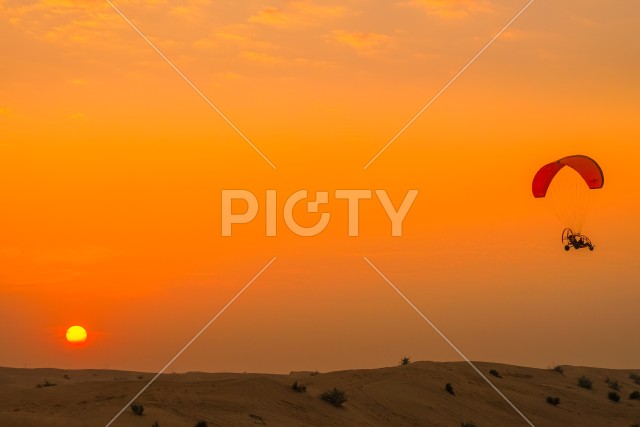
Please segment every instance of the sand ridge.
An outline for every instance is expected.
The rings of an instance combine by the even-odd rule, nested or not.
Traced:
[[[472,422],[477,426],[527,426],[524,420],[465,362],[415,362],[403,366],[322,373],[308,372],[293,372],[289,374],[215,373],[194,372],[162,375],[137,401],[146,409],[141,417],[127,409],[113,426],[152,426],[156,420],[161,427],[194,426],[197,421],[204,420],[211,426],[442,426],[459,427],[462,421]],[[619,370],[598,368],[563,366],[563,372],[493,363],[477,362],[477,367],[537,426],[628,426],[640,422],[640,400],[629,400],[629,393],[640,388],[630,377],[631,372],[640,375],[640,370]],[[0,368],[0,426],[49,427],[103,426],[154,376],[149,373],[108,370],[75,370]],[[349,400],[341,407],[335,407],[318,398],[322,392],[334,387],[344,390]],[[607,398],[614,380],[618,382],[620,401],[616,403]],[[577,386],[578,379],[586,375],[593,383],[592,391]],[[296,392],[291,387],[295,381],[306,386],[306,392]],[[561,403],[555,407],[545,401],[548,396],[558,397]],[[451,383],[455,396],[445,391],[445,383]],[[500,378],[489,374],[492,370],[498,371]],[[43,386],[45,380],[56,386]]]

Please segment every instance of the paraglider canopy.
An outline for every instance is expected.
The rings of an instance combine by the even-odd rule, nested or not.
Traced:
[[[604,182],[604,178],[602,170],[598,164],[588,156],[580,155],[574,155],[565,157],[544,166],[536,173],[532,185],[532,191],[535,198],[545,197],[545,196],[550,185],[556,175],[563,167],[568,166],[574,169],[584,180],[587,185],[590,189],[598,189],[603,187]]]

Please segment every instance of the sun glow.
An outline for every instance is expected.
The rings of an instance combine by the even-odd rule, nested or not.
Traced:
[[[69,343],[81,343],[86,341],[87,337],[87,333],[85,329],[81,326],[71,326],[66,333],[66,338]]]

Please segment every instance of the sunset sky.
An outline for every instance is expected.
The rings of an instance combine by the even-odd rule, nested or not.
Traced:
[[[255,371],[327,370],[390,366],[406,355],[415,360],[461,360],[458,356],[364,260],[365,255],[471,359],[540,367],[568,364],[621,368],[638,367],[637,312],[640,299],[640,209],[638,165],[640,158],[640,3],[634,0],[568,0],[560,2],[537,0],[367,170],[366,163],[528,2],[487,0],[292,1],[128,0],[113,3],[277,166],[273,169],[103,0],[0,0],[0,347],[0,366],[158,370],[274,256],[278,258],[168,370]],[[585,154],[599,161],[606,183],[595,199],[583,232],[595,242],[596,251],[564,251],[559,240],[563,225],[546,202],[531,196],[531,180],[540,166],[570,154]],[[396,204],[410,188],[420,192],[406,219],[403,237],[391,237],[390,222],[376,197],[360,203],[360,237],[348,237],[346,201],[332,199],[336,189],[385,189]],[[299,189],[330,192],[330,225],[320,236],[300,238],[285,227],[282,212],[286,198]],[[261,203],[256,221],[235,227],[233,237],[221,236],[221,190],[251,190]],[[266,189],[278,190],[278,236],[265,237],[264,204]],[[64,339],[68,326],[83,325],[90,336],[84,344],[71,346]],[[301,223],[312,224],[318,216],[296,212]]]

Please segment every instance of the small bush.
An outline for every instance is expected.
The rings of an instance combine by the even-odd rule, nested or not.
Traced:
[[[621,387],[620,386],[617,380],[613,380],[608,377],[605,379],[605,383],[609,385],[610,388],[616,391],[619,391]]]
[[[64,379],[69,380],[70,380],[70,376],[68,374],[64,374]]]
[[[257,424],[266,425],[266,423],[262,417],[258,415],[253,414],[249,414],[249,417],[253,419],[254,420],[254,424]]]
[[[502,378],[498,371],[494,369],[490,370],[489,373],[493,376],[498,378]]]
[[[159,427],[159,425],[158,421],[154,421],[154,424],[153,422],[152,427]]]
[[[198,421],[195,425],[195,427],[208,427],[208,423],[205,421]]]
[[[455,393],[451,384],[452,383],[448,383],[445,385],[445,389],[449,394],[454,395],[455,395]]]
[[[45,379],[43,383],[39,384],[37,384],[37,388],[48,387],[56,386],[58,384],[50,382],[46,379]]]
[[[640,391],[636,391],[638,390],[634,391],[629,395],[629,399],[632,400],[640,400]]]
[[[137,379],[141,380],[145,377],[143,375],[139,375],[138,374]]]
[[[461,427],[476,427],[476,425],[472,422],[461,422]]]
[[[552,369],[555,371],[561,374],[565,373],[564,372],[564,370],[562,366],[561,365],[557,365]]]
[[[546,398],[546,402],[552,405],[556,406],[560,403],[560,399],[559,397],[555,397],[549,396]]]
[[[315,376],[319,374],[319,373],[316,369],[315,371],[311,371],[310,374],[311,376]]]
[[[300,385],[297,381],[292,385],[292,389],[296,391],[297,392],[305,392],[306,390],[306,386],[301,384]]]
[[[143,405],[135,403],[132,403],[130,406],[131,409],[133,413],[134,413],[137,415],[142,416],[144,411],[144,409]]]
[[[640,384],[640,374],[632,373],[629,376],[629,378],[635,382],[636,384]]]
[[[593,386],[593,384],[591,380],[585,376],[581,376],[578,380],[578,385],[579,387],[591,390]]]
[[[347,397],[346,392],[342,390],[335,387],[333,389],[327,390],[320,395],[321,399],[326,401],[336,407],[342,406],[343,403],[347,401]]]
[[[608,397],[611,401],[615,402],[619,402],[620,400],[620,396],[617,392],[613,391],[612,391],[608,393]]]
[[[399,365],[408,365],[410,362],[410,357],[403,357],[400,361]]]

